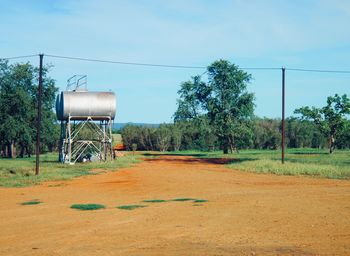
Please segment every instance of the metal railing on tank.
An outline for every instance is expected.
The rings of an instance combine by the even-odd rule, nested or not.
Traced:
[[[67,86],[66,91],[87,91],[87,75],[75,75],[71,77],[67,80]]]

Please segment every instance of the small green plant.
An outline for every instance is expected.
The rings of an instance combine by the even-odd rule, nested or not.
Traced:
[[[197,199],[189,198],[174,198],[176,199],[172,199],[172,201],[190,201],[195,200]]]
[[[105,207],[104,205],[98,204],[73,204],[70,208],[74,209],[83,210],[93,210],[104,209]]]
[[[147,206],[145,205],[123,205],[121,206],[117,206],[118,209],[127,210],[133,210],[137,208],[142,208]]]
[[[37,199],[33,199],[33,200],[21,203],[21,205],[34,205],[42,203],[41,201]]]
[[[144,200],[141,202],[150,203],[158,203],[167,202],[167,200],[157,199],[152,199],[148,200]]]
[[[192,202],[197,203],[209,202],[207,201],[209,200],[202,199],[197,199]]]

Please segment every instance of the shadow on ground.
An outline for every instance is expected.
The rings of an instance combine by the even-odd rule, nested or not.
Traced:
[[[146,156],[157,157],[155,158],[146,158],[145,161],[152,162],[160,162],[178,163],[191,164],[195,163],[202,164],[216,164],[221,165],[239,163],[246,161],[253,161],[257,159],[253,158],[242,158],[238,159],[234,158],[204,158],[205,154],[159,154],[145,153],[144,156]],[[158,157],[162,157],[160,158],[156,158]]]
[[[326,152],[288,152],[288,154],[297,155],[327,155],[330,153]]]

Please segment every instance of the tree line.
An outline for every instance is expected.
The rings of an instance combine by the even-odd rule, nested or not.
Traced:
[[[140,150],[167,151],[190,150],[194,149],[204,151],[222,150],[222,147],[217,136],[213,133],[208,121],[203,118],[201,120],[176,122],[172,124],[161,124],[158,128],[154,127],[127,125],[117,132],[122,133],[123,142],[127,149],[131,150],[135,149]],[[235,151],[242,149],[268,149],[273,150],[281,148],[281,119],[261,118],[256,117],[246,126],[249,127],[249,132],[244,131],[244,134],[237,133],[237,138]],[[290,117],[285,120],[285,145],[289,148],[318,148],[320,149],[328,147],[328,140],[313,121],[305,120],[295,117]],[[334,146],[339,149],[343,149],[350,148],[350,121],[346,121],[346,128],[340,132]]]
[[[255,95],[247,91],[247,85],[251,82],[252,76],[227,60],[218,60],[207,67],[208,81],[203,81],[200,75],[195,76],[181,84],[178,92],[179,96],[177,103],[178,107],[174,115],[174,125],[162,125],[157,129],[137,127],[125,127],[122,131],[122,137],[127,148],[133,147],[145,150],[158,150],[199,149],[204,150],[221,148],[224,154],[236,151],[242,148],[278,149],[281,143],[280,138],[280,120],[265,118],[261,119],[254,117]],[[305,106],[295,110],[299,117],[288,119],[286,128],[287,146],[292,147],[323,147],[327,143],[331,154],[335,147],[349,147],[349,121],[346,117],[350,114],[350,101],[347,95],[336,95],[327,97],[327,106],[319,108]]]
[[[38,68],[35,67],[28,63],[22,64],[14,64],[10,65],[8,61],[0,60],[0,154],[1,156],[10,158],[28,156],[32,155],[35,149],[36,133],[36,119],[38,78]],[[58,90],[53,79],[48,76],[49,66],[43,69],[43,85],[41,135],[42,152],[48,151],[52,151],[56,148],[59,134],[59,129],[53,109],[55,99],[55,95]]]

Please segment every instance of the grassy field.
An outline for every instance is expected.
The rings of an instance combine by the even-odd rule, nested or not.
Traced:
[[[271,173],[279,175],[306,175],[336,179],[350,179],[350,150],[338,150],[329,155],[327,150],[309,149],[288,149],[285,156],[285,164],[281,165],[281,151],[277,150],[243,150],[237,153],[225,155],[218,151],[214,152],[183,151],[179,152],[172,152],[172,154],[190,155],[203,158],[228,158],[232,159],[227,166],[233,169],[252,172],[263,173]]]
[[[171,152],[166,154],[189,155],[202,158],[229,158],[230,160],[227,166],[233,169],[251,172],[264,173],[271,173],[279,175],[308,175],[318,177],[337,179],[350,179],[350,150],[338,150],[330,155],[326,150],[308,149],[288,149],[286,153],[285,164],[281,165],[281,152],[269,150],[243,150],[238,153],[223,155],[220,151],[212,152],[189,151]],[[35,158],[11,159],[0,159],[0,186],[9,187],[19,187],[35,185],[47,181],[65,180],[84,175],[91,175],[96,173],[90,171],[94,169],[109,170],[116,170],[116,169],[129,166],[140,161],[141,154],[127,155],[112,162],[78,163],[74,165],[68,165],[57,163],[57,154],[54,153],[41,156],[41,172],[39,176],[34,176]],[[150,157],[155,156],[155,154],[150,154],[144,153]]]
[[[114,161],[106,162],[78,163],[74,165],[61,164],[57,162],[57,153],[51,153],[40,156],[40,175],[35,177],[35,157],[28,158],[6,159],[0,159],[0,186],[11,187],[20,187],[40,184],[41,182],[48,181],[65,180],[84,175],[90,175],[95,174],[90,171],[94,169],[109,170],[115,170],[119,168],[126,167],[138,162],[139,162],[140,155],[128,155],[121,157]]]

